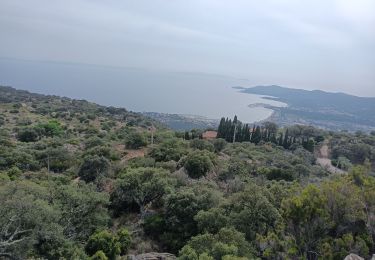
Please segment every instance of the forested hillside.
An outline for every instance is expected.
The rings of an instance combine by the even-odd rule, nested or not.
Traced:
[[[299,125],[283,128],[271,123],[255,126],[242,124],[239,119],[222,119],[215,138],[206,139],[202,130],[178,132],[167,129],[151,119],[124,109],[100,106],[86,101],[35,94],[0,86],[0,259],[126,259],[130,256],[141,258],[140,254],[158,252],[151,255],[160,259],[184,259],[188,260],[215,259],[342,259],[352,252],[368,259],[375,251],[375,134],[324,131],[313,127]],[[342,169],[339,174],[332,173],[317,162],[322,146],[328,146],[328,160],[332,160],[333,166]]]

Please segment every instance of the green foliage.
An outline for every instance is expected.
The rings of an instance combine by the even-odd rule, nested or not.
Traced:
[[[214,145],[207,141],[202,139],[193,139],[190,143],[190,147],[194,149],[203,150],[207,150],[213,152],[214,150]]]
[[[123,255],[125,255],[128,251],[130,247],[131,243],[131,235],[129,231],[127,229],[123,228],[117,232],[117,239],[120,245],[121,253]]]
[[[94,255],[90,257],[90,260],[108,260],[108,258],[102,250],[98,250],[100,251],[97,251]]]
[[[243,192],[236,193],[231,196],[227,204],[225,204],[224,208],[229,214],[230,223],[234,225],[236,229],[245,234],[247,239],[251,240],[255,240],[257,234],[264,234],[273,229],[274,229],[278,221],[280,221],[280,215],[277,209],[272,204],[269,199],[269,195],[258,186],[251,183]],[[253,221],[248,221],[249,218]]]
[[[125,144],[127,148],[132,149],[138,149],[142,147],[147,145],[147,140],[144,134],[139,132],[133,131],[126,136]]]
[[[299,250],[303,252],[307,256],[311,250],[311,252],[315,251],[317,246],[318,238],[327,233],[332,225],[332,223],[329,219],[329,215],[327,209],[326,198],[321,193],[317,187],[310,185],[304,189],[300,195],[289,198],[282,203],[283,215],[287,223],[287,230],[295,237]]]
[[[90,236],[87,242],[85,249],[88,254],[92,256],[91,259],[115,259],[119,255],[125,255],[128,251],[131,244],[131,236],[128,230],[122,227],[116,234],[114,234],[107,230],[104,230],[96,232]]]
[[[52,120],[47,123],[42,123],[37,125],[35,129],[41,133],[41,135],[48,137],[61,136],[59,135],[63,134],[63,130],[60,122],[59,122],[55,120]]]
[[[179,254],[179,259],[342,259],[351,252],[367,258],[375,251],[375,177],[375,137],[366,133],[328,132],[309,126],[291,126],[286,129],[269,122],[254,127],[241,123],[237,118],[221,120],[217,140],[198,140],[203,131],[195,129],[184,133],[177,133],[163,128],[138,114],[112,107],[104,107],[84,101],[41,95],[0,87],[0,257],[19,259],[114,259],[127,254],[130,248],[134,254],[153,251]],[[349,172],[342,174],[331,174],[318,164],[315,143],[323,143],[328,145],[333,165]],[[129,159],[128,148],[135,149],[144,146],[145,157]],[[148,146],[146,141],[150,136],[150,128],[154,124],[154,145]],[[131,232],[122,227],[131,227]]]
[[[175,251],[179,250],[190,237],[198,233],[198,228],[197,223],[194,218],[197,213],[202,210],[207,210],[219,204],[221,194],[211,188],[201,185],[203,186],[194,186],[191,188],[184,188],[178,192],[172,194],[167,198],[165,208],[165,228],[164,226],[165,233],[160,238],[163,242],[170,250]]]
[[[129,205],[134,202],[138,207],[142,217],[143,217],[152,202],[159,200],[166,194],[167,194],[171,186],[171,180],[167,171],[159,168],[130,168],[121,175],[117,183],[116,188],[111,198],[113,207],[122,208],[122,205]]]
[[[234,257],[244,257],[244,259],[249,259],[254,257],[252,253],[252,247],[245,239],[245,235],[232,228],[224,228],[214,235],[207,233],[193,237],[189,241],[186,246],[182,248],[179,254],[179,259],[214,259],[219,260],[224,258],[231,259]],[[199,258],[193,258],[197,256]]]
[[[180,139],[175,139],[171,138],[173,139],[166,140],[161,143],[157,146],[151,149],[149,156],[153,157],[156,161],[160,162],[161,161],[179,161],[181,157],[187,154],[188,152],[187,147],[187,143]]]
[[[189,154],[186,159],[185,162],[184,166],[187,171],[188,175],[192,178],[199,178],[206,175],[213,167],[214,155],[206,151],[197,151]]]
[[[213,142],[215,152],[220,152],[226,147],[227,143],[224,139],[220,138],[216,139]]]
[[[33,128],[28,127],[20,130],[17,135],[18,140],[22,142],[36,142],[40,137],[39,133]]]
[[[92,182],[98,179],[99,178],[107,176],[109,174],[110,166],[110,162],[104,157],[100,157],[96,155],[95,156],[91,156],[85,157],[83,162],[79,170],[78,175],[80,178],[86,182]]]
[[[271,168],[267,170],[266,175],[267,179],[270,180],[278,180],[293,181],[294,179],[293,173],[289,170],[286,170],[278,168]]]
[[[14,166],[8,170],[7,173],[7,174],[10,179],[10,180],[14,180],[18,179],[21,175],[22,172],[18,167]]]
[[[85,249],[87,253],[91,256],[92,256],[98,252],[98,251],[102,251],[105,255],[107,257],[110,259],[115,259],[115,257],[121,253],[121,246],[117,239],[115,235],[106,230],[98,232],[97,232],[90,236],[87,242]]]
[[[85,141],[84,146],[85,144],[85,149],[89,149],[97,146],[102,146],[104,145],[104,141],[100,138],[96,136],[94,136],[89,138]]]

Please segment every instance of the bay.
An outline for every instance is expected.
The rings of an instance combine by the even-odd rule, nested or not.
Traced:
[[[210,119],[218,119],[223,116],[232,118],[235,114],[244,122],[250,123],[265,119],[272,114],[272,110],[259,106],[250,107],[248,105],[262,103],[277,106],[285,106],[285,104],[275,101],[262,99],[262,96],[242,93],[233,86],[250,86],[251,81],[216,75],[199,73],[167,72],[167,71],[79,64],[41,61],[31,61],[0,58],[0,85],[5,85],[38,93],[65,96],[78,99],[84,99],[104,105],[122,107],[138,112],[153,112],[204,116]]]

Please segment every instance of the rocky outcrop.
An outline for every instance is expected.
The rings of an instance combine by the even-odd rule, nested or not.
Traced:
[[[172,254],[166,253],[159,253],[151,252],[153,253],[148,253],[137,255],[128,255],[127,258],[129,260],[175,260],[176,258],[176,256]]]

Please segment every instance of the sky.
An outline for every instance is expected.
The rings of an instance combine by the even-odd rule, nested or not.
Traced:
[[[106,66],[141,68],[152,70],[207,73],[232,77],[246,80],[248,86],[273,84],[296,88],[346,92],[361,96],[375,96],[375,0],[183,0],[0,0],[0,58],[91,64]]]

